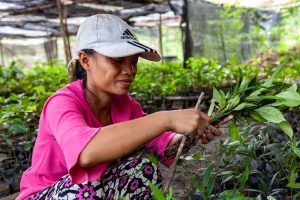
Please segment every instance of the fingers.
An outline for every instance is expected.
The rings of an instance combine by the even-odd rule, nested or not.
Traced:
[[[224,124],[232,120],[233,118],[234,120],[234,116],[233,115],[229,115],[227,116],[216,125],[216,127],[219,127]]]
[[[215,136],[219,136],[223,133],[222,132],[218,127],[232,120],[234,117],[233,115],[229,115],[226,117],[215,126],[210,125],[209,123],[210,119],[209,118],[206,114],[199,111],[199,115],[201,120],[198,121],[200,121],[196,132],[197,136],[198,134],[199,140],[202,144],[206,144],[214,139]]]
[[[212,135],[216,136],[220,136],[222,132],[219,128],[217,128],[215,127],[211,125],[208,127],[209,131],[213,134]]]
[[[201,142],[199,143],[206,144],[210,141],[206,138],[206,136],[205,135],[201,135],[199,141]]]
[[[209,122],[210,120],[209,116],[207,114],[200,111],[198,111],[200,115],[201,119]]]
[[[215,136],[220,136],[222,132],[221,130],[211,125],[209,125],[207,129],[204,130],[203,134],[199,135],[199,139],[200,143],[205,144],[209,143],[210,141],[214,140]]]

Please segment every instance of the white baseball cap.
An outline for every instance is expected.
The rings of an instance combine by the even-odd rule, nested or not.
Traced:
[[[99,14],[88,17],[80,26],[77,34],[76,45],[76,53],[84,49],[92,49],[97,52],[105,56],[110,57],[123,57],[138,54],[143,58],[152,61],[160,61],[161,58],[157,51],[149,47],[138,42],[138,41],[130,26],[124,21],[120,18],[116,16],[108,14]],[[68,67],[75,60],[79,60],[78,55],[77,55],[69,62]]]

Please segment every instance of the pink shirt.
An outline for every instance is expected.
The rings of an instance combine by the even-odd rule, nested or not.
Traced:
[[[55,93],[46,101],[40,118],[38,134],[33,151],[32,160],[32,165],[23,173],[20,186],[21,193],[16,200],[24,199],[40,191],[53,184],[61,177],[69,173],[73,183],[80,183],[86,180],[93,181],[97,179],[103,175],[110,163],[103,163],[91,168],[82,168],[77,163],[78,157],[85,146],[98,131],[102,126],[98,119],[94,115],[85,98],[83,88],[83,82],[80,80],[71,83],[62,88]],[[121,122],[141,117],[145,115],[140,106],[134,99],[127,95],[114,96],[111,109],[111,114],[113,123]],[[163,159],[163,152],[175,133],[171,132],[166,132],[148,142],[145,146],[151,149],[157,153],[165,165],[170,165],[172,161]]]

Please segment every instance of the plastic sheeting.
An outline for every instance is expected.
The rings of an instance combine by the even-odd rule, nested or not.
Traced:
[[[270,30],[272,27],[279,26],[280,20],[281,18],[280,9],[267,10],[263,9],[230,8],[225,8],[219,5],[210,3],[203,1],[197,1],[187,0],[188,12],[187,18],[190,31],[191,43],[190,49],[184,49],[187,51],[191,51],[193,57],[205,57],[218,60],[222,62],[230,60],[234,60],[238,62],[244,61],[257,54],[262,48],[262,44],[269,47],[273,47],[277,45],[280,35],[279,33],[271,35]]]

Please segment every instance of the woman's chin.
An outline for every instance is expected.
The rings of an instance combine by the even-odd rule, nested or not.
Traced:
[[[115,95],[123,95],[128,94],[129,90],[129,88],[123,88],[121,89],[117,89],[119,90],[115,91]]]

